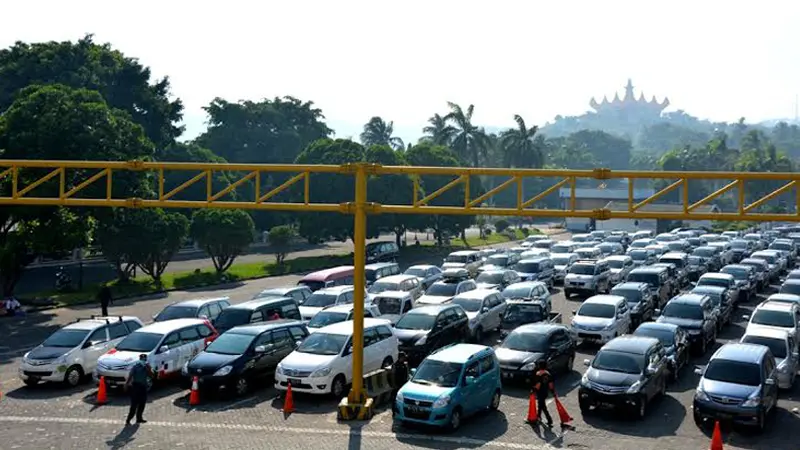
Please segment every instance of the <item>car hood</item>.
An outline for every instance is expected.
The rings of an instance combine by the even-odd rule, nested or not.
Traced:
[[[417,399],[427,401],[434,401],[440,397],[452,394],[453,388],[433,385],[427,385],[410,382],[406,382],[400,390],[404,397],[415,400]]]
[[[218,369],[232,363],[243,355],[228,355],[206,352],[204,351],[195,356],[189,363],[188,368],[193,369],[204,369],[210,372]]]
[[[480,289],[499,289],[500,285],[501,284],[489,283],[476,283],[477,288]]]
[[[580,316],[578,315],[573,317],[572,323],[575,325],[586,326],[608,326],[613,322],[613,318],[601,318],[586,316]]]
[[[69,352],[74,348],[58,347],[49,347],[39,346],[30,351],[27,356],[28,359],[37,360],[48,360],[57,358],[62,356]]]
[[[516,366],[520,367],[526,364],[537,361],[545,357],[543,353],[535,352],[520,351],[500,347],[495,352],[499,363],[503,365]]]
[[[567,266],[565,265],[554,265],[554,269],[557,271],[563,271],[565,270]]]
[[[312,318],[324,308],[321,307],[299,306],[299,311],[303,320],[309,320]]]
[[[449,262],[444,262],[441,267],[444,269],[461,268],[465,268],[467,264],[463,263]]]
[[[280,363],[281,367],[301,371],[315,371],[315,370],[329,366],[339,355],[319,355],[294,351],[283,359]]]
[[[702,329],[702,320],[696,320],[664,316],[660,316],[657,321],[659,323],[666,323],[673,324],[685,329]]]
[[[381,319],[388,320],[390,321],[392,325],[395,325],[397,322],[402,316],[402,314],[381,314],[380,317]]]
[[[98,363],[102,363],[106,365],[116,366],[123,365],[128,365],[132,364],[138,360],[139,356],[142,352],[118,351],[112,349],[110,352],[103,355],[98,359]]]
[[[428,334],[429,331],[425,330],[412,330],[396,329],[395,327],[394,332],[398,339],[402,343],[409,344],[415,342],[424,336]]]
[[[699,388],[707,393],[715,396],[730,397],[743,400],[747,398],[760,388],[756,386],[750,386],[731,383],[721,381],[711,380],[702,377],[699,383]]]
[[[607,386],[624,387],[630,386],[641,379],[641,374],[629,374],[597,369],[590,366],[587,371],[587,378],[592,382]]]
[[[422,295],[417,301],[417,303],[430,304],[434,305],[439,304],[443,304],[452,300],[453,296],[440,296],[426,295]]]
[[[613,274],[619,274],[621,273],[623,269],[619,268],[611,268],[610,271]]]

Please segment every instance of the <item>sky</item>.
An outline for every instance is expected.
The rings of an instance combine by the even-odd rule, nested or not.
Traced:
[[[590,98],[614,97],[631,77],[637,94],[670,98],[670,108],[717,121],[734,121],[743,116],[750,122],[795,116],[795,100],[800,88],[800,1],[760,1],[587,1],[358,0],[226,1],[140,0],[136,2],[27,0],[4,2],[0,14],[0,48],[20,41],[76,40],[89,33],[149,66],[156,77],[170,76],[173,94],[184,102],[185,139],[203,132],[206,118],[202,107],[218,96],[230,101],[263,99],[287,95],[315,102],[339,137],[356,137],[372,115],[393,121],[396,135],[414,143],[431,115],[447,113],[447,101],[475,106],[474,122],[487,127],[511,127],[516,113],[530,125],[543,125],[558,115],[576,115],[587,111]]]

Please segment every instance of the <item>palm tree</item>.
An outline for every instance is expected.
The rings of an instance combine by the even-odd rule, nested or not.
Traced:
[[[523,118],[518,115],[513,116],[518,127],[509,129],[502,133],[500,142],[503,153],[503,162],[505,167],[530,168],[541,168],[544,164],[544,157],[541,145],[541,141],[536,134],[538,130],[537,126],[528,128]]]
[[[448,124],[447,119],[439,114],[435,114],[427,120],[430,125],[423,128],[423,132],[425,133],[424,139],[436,145],[448,145],[451,141],[454,135],[457,130],[452,126]]]
[[[393,121],[385,122],[382,118],[375,116],[370,119],[363,127],[363,131],[360,135],[361,143],[366,146],[377,145],[387,145],[397,150],[405,148],[403,141],[398,137],[393,136]]]
[[[474,167],[480,167],[481,159],[486,157],[490,146],[489,139],[483,129],[472,124],[472,118],[474,110],[474,105],[469,105],[465,112],[458,104],[448,102],[451,112],[445,116],[445,120],[453,123],[455,127],[454,135],[450,145],[453,151],[465,161],[468,161]]]

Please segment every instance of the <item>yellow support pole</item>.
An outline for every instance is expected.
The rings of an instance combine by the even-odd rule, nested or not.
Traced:
[[[352,389],[348,396],[349,405],[365,405],[366,397],[363,387],[363,353],[365,291],[366,227],[367,176],[364,164],[356,164],[355,181],[354,226],[354,313],[353,326]]]

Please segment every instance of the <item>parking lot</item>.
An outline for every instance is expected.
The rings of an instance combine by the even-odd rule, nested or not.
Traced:
[[[393,426],[390,409],[379,408],[375,418],[367,423],[336,423],[336,400],[295,394],[295,412],[286,418],[282,411],[282,399],[266,379],[263,386],[243,398],[203,398],[200,406],[189,407],[188,391],[180,389],[176,383],[158,387],[151,395],[145,415],[149,422],[143,426],[123,428],[129,400],[123,394],[111,392],[109,404],[97,407],[94,403],[96,389],[90,382],[73,389],[50,385],[26,388],[16,375],[22,354],[39,343],[61,324],[99,312],[95,306],[37,312],[19,321],[3,320],[0,325],[4,338],[0,343],[0,440],[2,448],[198,448],[368,448],[470,448],[477,447],[523,449],[571,448],[602,449],[649,449],[708,448],[711,432],[698,429],[692,420],[691,403],[698,378],[689,367],[683,369],[679,382],[669,387],[667,396],[651,406],[646,419],[640,421],[606,413],[594,413],[583,417],[579,411],[576,394],[585,358],[591,358],[596,348],[580,346],[572,374],[557,379],[556,388],[573,419],[574,430],[540,433],[524,423],[528,404],[528,389],[523,386],[506,388],[499,411],[471,418],[456,434]],[[724,430],[725,449],[782,449],[797,448],[791,429],[799,424],[800,390],[796,385],[791,391],[782,393],[777,412],[762,435],[740,429]],[[166,297],[112,306],[112,314],[136,315],[146,321],[166,304],[178,299],[227,295],[234,303],[247,300],[262,289],[296,284],[301,276],[293,275],[248,282],[230,289],[172,293]],[[761,300],[753,300],[738,307],[734,322],[720,334],[717,345],[739,338],[744,331],[742,315]],[[567,301],[558,287],[553,298],[553,311],[562,312],[566,324],[581,301],[576,296]],[[710,349],[704,356],[693,360],[693,365],[702,365],[714,351]],[[496,343],[497,335],[486,336],[485,344]]]

